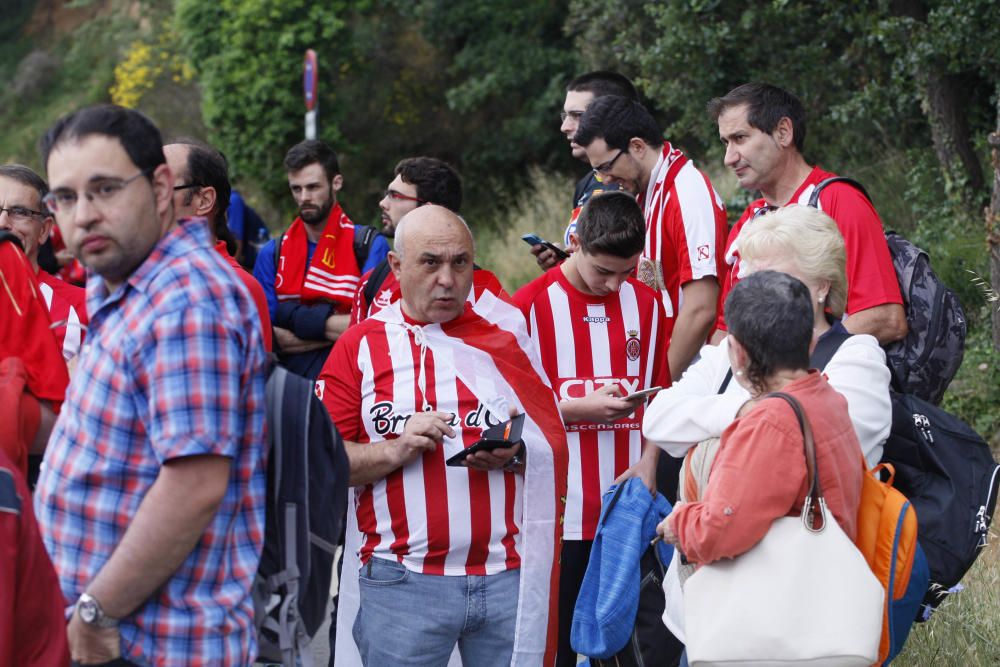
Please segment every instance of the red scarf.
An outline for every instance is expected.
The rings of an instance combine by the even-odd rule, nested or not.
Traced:
[[[304,302],[319,301],[331,301],[350,309],[359,282],[360,272],[354,253],[354,224],[342,210],[338,202],[331,210],[308,268],[306,264],[308,238],[303,220],[298,216],[284,235],[276,275],[275,287],[279,301],[297,299]]]

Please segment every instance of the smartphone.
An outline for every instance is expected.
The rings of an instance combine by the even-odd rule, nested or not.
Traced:
[[[639,398],[645,398],[650,396],[656,393],[663,388],[660,386],[656,386],[632,393],[622,398],[628,401],[635,400]]]
[[[445,465],[452,466],[461,466],[469,455],[482,451],[491,451],[495,449],[511,447],[522,443],[521,436],[525,415],[522,413],[503,423],[496,425],[485,430],[481,439],[469,447],[462,450],[447,460]]]
[[[532,233],[522,235],[521,239],[532,246],[541,245],[554,252],[555,255],[560,259],[566,259],[569,257],[569,253],[550,242],[543,239],[537,235]]]

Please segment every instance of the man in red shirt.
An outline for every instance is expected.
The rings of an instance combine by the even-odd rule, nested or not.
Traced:
[[[722,300],[740,278],[739,237],[742,228],[765,209],[793,204],[807,204],[816,184],[835,175],[808,164],[803,156],[806,128],[805,111],[800,101],[789,92],[769,84],[749,83],[737,87],[722,97],[711,100],[708,106],[709,113],[718,123],[720,138],[726,147],[725,164],[733,170],[743,188],[760,193],[761,197],[749,205],[729,234],[725,258],[731,267],[723,288]],[[907,332],[907,323],[898,284],[880,218],[868,198],[847,183],[835,183],[821,190],[818,207],[835,220],[845,240],[849,291],[844,325],[852,333],[869,333],[885,344],[904,338]],[[719,327],[725,329],[720,312]]]
[[[589,161],[603,182],[616,184],[635,195],[644,212],[646,227],[646,241],[637,272],[639,281],[661,291],[667,316],[676,318],[669,353],[670,370],[675,380],[679,378],[711,334],[716,321],[720,287],[726,268],[722,255],[727,229],[725,206],[710,181],[683,153],[664,140],[659,125],[640,103],[623,97],[605,96],[593,101],[581,119],[574,140],[584,148]]]
[[[48,192],[48,187],[44,179],[32,170],[22,165],[11,164],[0,167],[0,230],[10,231],[21,241],[24,252],[34,271],[53,324],[53,332],[62,352],[63,359],[69,364],[78,354],[84,338],[87,321],[85,290],[66,282],[40,269],[38,260],[40,247],[48,239],[54,224],[53,218],[42,203],[42,199]]]
[[[395,167],[393,179],[387,187],[384,197],[379,203],[383,227],[382,235],[388,238],[394,237],[396,228],[403,216],[424,204],[434,204],[445,207],[456,214],[460,212],[463,196],[461,177],[452,166],[441,160],[429,157],[414,157],[401,160]],[[362,275],[351,312],[351,325],[366,319],[399,298],[399,283],[392,271],[387,258]]]
[[[561,557],[559,667],[573,667],[577,657],[570,645],[570,629],[574,610],[600,516],[602,495],[617,478],[639,475],[651,490],[656,490],[657,446],[646,446],[640,431],[646,396],[626,401],[625,396],[643,390],[671,385],[666,353],[673,321],[665,318],[659,294],[633,277],[645,243],[645,226],[641,210],[630,195],[613,191],[591,199],[584,207],[570,236],[571,258],[520,289],[513,298],[524,313],[547,374],[560,400],[560,410],[566,426],[569,451],[569,471]]]
[[[473,240],[466,224],[442,206],[426,205],[406,215],[396,230],[396,248],[388,257],[400,284],[401,298],[346,332],[338,340],[319,377],[324,402],[347,447],[358,529],[348,531],[338,616],[337,659],[349,659],[351,628],[364,665],[445,664],[456,644],[467,665],[547,664],[555,651],[558,522],[566,476],[566,447],[557,407],[519,310],[507,301],[486,294],[475,308],[493,307],[485,316],[467,302],[473,279]],[[523,429],[517,445],[459,456],[482,437],[485,429],[506,421],[514,414],[524,414]],[[352,621],[350,583],[361,597],[356,620]],[[445,464],[457,455],[461,465]]]
[[[234,259],[236,243],[226,221],[226,216],[231,190],[225,158],[213,148],[192,140],[182,140],[163,146],[166,162],[175,176],[174,195],[174,209],[176,218],[201,217],[206,219],[217,250],[236,273],[241,282],[246,286],[256,306],[261,324],[265,348],[269,353],[272,348],[272,331],[265,293],[259,282]]]

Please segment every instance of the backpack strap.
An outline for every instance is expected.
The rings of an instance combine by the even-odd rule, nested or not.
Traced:
[[[871,203],[871,198],[866,189],[857,181],[847,177],[840,176],[836,176],[825,179],[817,184],[811,194],[808,203],[809,207],[818,208],[820,193],[828,186],[834,183],[841,182],[849,185],[860,192]]]
[[[376,229],[371,225],[355,225],[353,246],[355,257],[359,271],[363,273],[363,268],[368,258],[370,251],[370,247],[378,233]]]
[[[274,255],[273,259],[276,273],[279,265],[279,261],[281,252],[281,247],[285,236],[285,232],[283,232],[275,239],[274,248]]]
[[[818,369],[822,371],[836,353],[840,347],[852,334],[848,333],[828,332],[817,344],[810,358],[810,365],[814,368]]]

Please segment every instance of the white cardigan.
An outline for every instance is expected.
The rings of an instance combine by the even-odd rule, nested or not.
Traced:
[[[719,437],[734,420],[739,409],[751,396],[734,378],[729,384],[725,393],[719,395],[718,391],[730,367],[727,338],[717,346],[707,345],[700,350],[700,357],[673,386],[659,392],[646,409],[642,427],[644,437],[675,457],[682,458],[692,446],[709,437]],[[885,355],[874,337],[863,334],[851,336],[843,342],[823,371],[832,386],[845,397],[861,448],[869,467],[876,465],[881,459],[884,443],[890,431],[892,412],[889,395],[890,373],[886,365]]]

